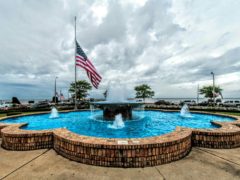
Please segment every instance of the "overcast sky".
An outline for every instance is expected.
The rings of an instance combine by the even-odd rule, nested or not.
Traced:
[[[109,84],[120,83],[128,88],[129,92],[133,96],[133,87],[145,83],[149,84],[155,92],[155,97],[196,97],[197,85],[211,85],[212,81],[211,70],[216,74],[216,84],[223,87],[223,97],[240,97],[240,26],[239,22],[240,12],[240,0],[149,0],[128,0],[108,0],[101,1],[81,0],[0,0],[0,99],[8,99],[15,95],[21,99],[42,98],[50,98],[53,94],[55,76],[58,76],[57,84],[58,90],[62,90],[66,97],[69,84],[74,80],[74,16],[77,15],[77,39],[80,44],[103,78],[99,89],[91,91],[91,95],[96,96],[101,94]],[[78,68],[78,79],[87,79],[86,73]]]

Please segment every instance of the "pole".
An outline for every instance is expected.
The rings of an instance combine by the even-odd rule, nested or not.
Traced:
[[[75,50],[74,62],[75,72],[75,103],[74,110],[77,110],[77,86],[76,88],[77,84],[77,76],[76,61],[76,17],[77,19],[76,15],[74,19],[75,21],[75,40],[74,38]]]
[[[197,104],[199,104],[199,85],[198,83],[197,90]]]
[[[215,77],[213,72],[211,72],[213,80],[213,101],[215,104]]]
[[[55,77],[55,82],[54,95],[54,101],[56,105],[56,96],[57,92],[56,87],[56,81],[58,77]]]

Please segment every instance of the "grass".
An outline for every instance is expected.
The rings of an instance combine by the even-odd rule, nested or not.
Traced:
[[[33,111],[35,112],[30,111],[28,112],[23,112],[20,114],[18,115],[23,115],[35,113],[41,112],[43,111],[35,111],[37,112]],[[7,115],[7,113],[1,113],[0,116],[0,118],[8,116]]]
[[[0,114],[0,118],[3,117],[7,116],[5,115],[7,114]]]
[[[231,115],[240,116],[240,112],[218,112],[222,114]]]

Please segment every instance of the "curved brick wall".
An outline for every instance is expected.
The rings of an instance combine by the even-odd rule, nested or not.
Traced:
[[[0,122],[0,139],[2,137],[1,134],[1,130],[6,127],[8,126],[4,124],[2,124]]]
[[[180,129],[170,134],[151,138],[135,139],[108,139],[88,137],[84,136],[80,136],[69,131],[65,129],[62,129],[54,131],[54,147],[55,151],[63,156],[72,160],[87,164],[103,166],[120,167],[140,167],[153,166],[162,164],[177,160],[187,155],[191,149],[191,131],[185,129]],[[120,146],[119,143],[123,143]]]
[[[83,163],[102,166],[121,167],[141,167],[159,165],[177,160],[187,155],[191,149],[192,146],[197,146],[211,148],[229,148],[240,147],[240,121],[239,117],[234,117],[238,120],[231,122],[211,122],[221,127],[216,129],[198,129],[182,128],[178,127],[174,132],[165,135],[148,138],[115,139],[89,137],[76,134],[71,132],[66,129],[58,129],[46,131],[34,131],[18,129],[27,124],[21,124],[7,125],[0,122],[0,133],[2,136],[2,147],[9,150],[30,150],[48,148],[54,148],[56,152],[69,159]]]
[[[27,125],[25,124],[17,124],[15,125],[11,125],[2,129],[1,131],[2,135],[2,147],[9,150],[16,150],[21,151],[30,150],[41,149],[52,148],[53,146],[53,132],[51,131],[30,131],[18,129],[22,126]]]
[[[207,130],[203,130],[193,129],[192,132],[192,142],[193,146],[196,146],[210,148],[226,149],[231,148],[240,147],[240,128],[237,126],[235,126],[239,123],[239,119],[238,121],[230,123],[228,122],[223,123],[219,122],[211,122],[214,124],[221,126],[221,128],[212,130],[211,131]]]

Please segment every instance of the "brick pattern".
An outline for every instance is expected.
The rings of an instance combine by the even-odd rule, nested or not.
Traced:
[[[208,148],[225,149],[240,147],[240,128],[237,126],[233,124],[227,123],[220,123],[214,122],[214,124],[221,124],[221,128],[220,128],[216,130],[208,131],[210,130],[192,130],[192,140],[193,146],[204,147]]]
[[[2,137],[1,132],[2,129],[8,126],[2,123],[0,123],[0,139]]]
[[[161,140],[161,135],[157,138],[144,138],[145,142],[142,143],[140,139],[133,139],[125,140],[129,144],[125,145],[118,145],[117,143],[120,139],[111,139],[110,143],[107,139],[95,138],[90,138],[88,143],[87,137],[82,137],[85,138],[85,142],[79,141],[75,139],[77,136],[81,137],[66,130],[55,130],[54,133],[54,148],[56,152],[69,159],[83,163],[93,165],[115,167],[142,167],[159,165],[177,160],[185,156],[190,152],[191,148],[191,131],[187,130],[182,130],[182,131],[178,138],[173,135],[177,132],[174,132],[172,136],[176,138],[170,141],[165,140],[165,142]],[[139,142],[139,144],[135,144],[132,142]],[[68,137],[71,136],[70,138],[66,138],[66,133]],[[149,144],[145,143],[149,140]],[[91,142],[94,140],[93,144]]]
[[[214,132],[195,131],[194,132],[193,130],[192,140],[193,146],[203,147],[208,148],[224,149],[240,147],[240,131],[236,132],[225,133],[223,132],[214,133]]]
[[[194,129],[177,127],[175,131],[165,135],[147,138],[115,139],[89,137],[87,136],[82,136],[71,132],[66,129],[58,129],[46,131],[33,131],[20,129],[24,124],[7,125],[0,122],[0,131],[2,135],[2,147],[9,150],[30,150],[46,148],[54,148],[56,152],[69,159],[83,163],[93,165],[115,167],[142,167],[159,165],[180,159],[187,155],[191,150],[191,146],[197,146],[211,148],[229,148],[240,147],[240,118],[234,117],[238,120],[231,122],[211,122],[214,124],[219,126],[221,128],[213,129]]]
[[[30,150],[52,148],[53,146],[53,132],[51,131],[32,131],[22,130],[18,128],[25,125],[26,124],[18,124],[16,125],[11,125],[2,129],[2,147],[9,150],[14,150],[21,151]]]

